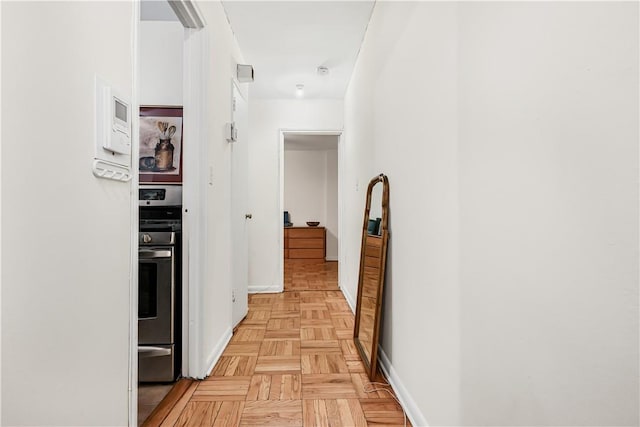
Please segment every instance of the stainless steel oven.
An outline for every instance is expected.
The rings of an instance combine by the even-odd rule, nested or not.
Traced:
[[[155,186],[140,189],[139,265],[138,344],[139,382],[170,382],[175,380],[180,372],[181,358],[180,297],[181,291],[180,280],[181,200],[167,196],[166,188]],[[173,185],[170,189],[172,195],[176,191]]]

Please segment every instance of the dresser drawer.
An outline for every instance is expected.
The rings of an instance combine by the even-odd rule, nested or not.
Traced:
[[[295,229],[289,229],[288,235],[289,239],[299,239],[320,238],[324,238],[325,234],[325,228],[297,228]]]
[[[322,238],[316,238],[314,239],[289,239],[288,241],[289,243],[288,248],[293,249],[324,249],[324,242]]]
[[[289,258],[296,259],[324,259],[324,249],[289,249]]]

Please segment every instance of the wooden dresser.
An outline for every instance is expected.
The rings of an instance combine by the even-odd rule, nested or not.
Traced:
[[[324,227],[284,227],[284,259],[305,259],[324,260],[326,248],[326,231]]]

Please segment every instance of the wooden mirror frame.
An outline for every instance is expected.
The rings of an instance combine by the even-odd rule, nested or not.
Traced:
[[[389,237],[388,224],[389,187],[388,179],[383,173],[371,179],[367,189],[367,196],[364,217],[362,237],[356,313],[355,312],[354,342],[367,371],[370,380],[374,381],[377,375],[377,358],[380,327],[380,322],[388,242]],[[368,242],[369,244],[369,253],[379,250],[378,260],[374,261],[379,270],[376,285],[375,295],[372,339],[369,359],[367,356],[364,345],[360,338],[360,332],[365,273],[365,265]],[[368,233],[369,219],[373,187],[380,182],[383,186],[382,197],[382,216],[379,235],[372,235]]]

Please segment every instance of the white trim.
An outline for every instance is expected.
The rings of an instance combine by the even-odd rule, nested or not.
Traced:
[[[325,261],[339,261],[339,256],[327,256],[326,258],[325,256]]]
[[[379,345],[378,350],[378,358],[380,366],[388,380],[389,383],[394,391],[407,415],[412,425],[418,427],[428,427],[428,423],[413,398],[408,392],[383,349]]]
[[[214,347],[212,351],[207,358],[205,364],[206,369],[203,376],[199,376],[194,378],[203,379],[209,376],[231,339],[233,334],[232,328],[228,328],[227,330],[218,342]]]
[[[232,326],[236,326],[247,316],[249,308],[248,303],[249,228],[246,215],[249,211],[248,158],[249,153],[247,145],[249,143],[248,132],[249,127],[248,94],[243,93],[240,84],[234,76],[230,79],[231,95],[229,102],[231,114],[231,121],[240,127],[242,123],[235,123],[238,119],[237,110],[237,102],[243,102],[245,109],[245,122],[247,129],[241,129],[239,133],[246,132],[245,139],[231,143],[230,158],[230,188],[232,196],[229,204],[230,222],[232,237],[235,232],[236,239],[232,238],[231,247],[231,276],[232,300]],[[245,170],[244,183],[245,190],[244,197],[234,198],[233,194],[238,191],[236,187],[242,179],[242,175],[238,173],[237,165],[244,163]],[[242,150],[246,150],[244,162],[237,160]],[[238,220],[242,221],[241,231],[236,229]],[[242,251],[238,250],[236,244],[240,244]],[[242,271],[240,279],[236,273]],[[241,204],[242,211],[237,207]],[[239,239],[241,234],[244,239]],[[236,99],[236,93],[240,100]],[[243,263],[239,267],[237,263]]]
[[[132,134],[131,143],[131,170],[132,178],[129,182],[130,196],[130,256],[129,299],[130,303],[129,310],[129,342],[128,369],[129,373],[128,384],[128,426],[137,426],[138,406],[138,281],[138,232],[139,212],[138,201],[139,171],[138,156],[134,154],[139,152],[139,132],[135,130]],[[133,0],[132,5],[132,32],[131,36],[132,50],[132,88],[131,99],[132,111],[139,111],[138,89],[139,85],[139,63],[138,59],[139,53],[140,0]],[[139,119],[138,114],[131,114],[131,121],[132,129],[139,129]]]
[[[169,5],[172,9],[179,20],[185,28],[201,29],[205,27],[206,23],[197,5],[192,0],[168,0]]]
[[[278,249],[279,253],[278,272],[279,284],[273,286],[278,286],[284,289],[284,230],[283,223],[284,201],[284,135],[285,131],[280,128],[279,135],[278,178],[279,182],[278,204],[279,208],[277,215],[278,221],[277,220]]]
[[[343,230],[344,226],[343,222],[344,218],[344,211],[343,213],[344,206],[343,197],[344,193],[343,189],[344,171],[344,154],[345,136],[344,131],[339,135],[338,148],[338,168],[337,166],[338,174],[338,285],[341,289],[344,282],[344,270],[343,265],[346,265],[344,245]]]
[[[306,130],[279,128],[279,160],[278,164],[279,198],[278,202],[279,210],[277,216],[278,220],[276,225],[278,230],[279,264],[278,276],[282,287],[284,287],[284,230],[283,225],[284,197],[284,137],[285,133],[290,133],[314,135],[338,136],[338,209],[338,234],[339,248],[338,252],[340,257],[342,241],[341,212],[341,208],[342,204],[340,196],[341,170],[342,159],[341,152],[341,147],[343,140],[342,135],[344,131],[332,129],[324,130]]]
[[[2,288],[1,284],[2,270],[2,246],[0,243],[0,319],[2,318],[1,313],[1,306],[2,308],[1,300]],[[2,187],[0,178],[0,242],[2,242],[2,229],[1,225],[2,223],[1,219],[2,215],[2,204],[1,189]],[[2,92],[2,77],[1,79],[2,71],[2,55],[0,55],[0,95]],[[2,387],[0,387],[0,424],[2,419]],[[2,339],[0,339],[0,367],[2,366]],[[2,149],[0,144],[0,177],[2,176],[1,156]],[[2,116],[0,113],[0,135],[2,135]],[[2,8],[0,5],[0,22],[2,22]],[[2,373],[1,375],[2,370],[0,369],[0,384],[2,384],[2,379],[1,381]]]
[[[207,279],[208,263],[207,238],[208,234],[207,219],[207,190],[206,186],[208,174],[207,111],[206,94],[208,62],[208,32],[204,29],[185,29],[184,58],[184,89],[183,93],[184,117],[184,139],[192,142],[189,149],[185,151],[183,157],[183,263],[183,284],[186,313],[182,316],[189,328],[185,336],[188,344],[182,348],[187,351],[183,356],[183,375],[201,379],[205,373],[206,365],[202,354],[201,331],[203,321],[202,288]]]
[[[268,285],[264,286],[249,286],[248,289],[248,293],[250,294],[261,293],[280,293],[284,291],[283,286],[273,285]]]
[[[341,287],[340,289],[342,292],[347,302],[351,309],[352,313],[356,314],[355,313],[356,305],[355,298],[348,292],[346,287]]]

